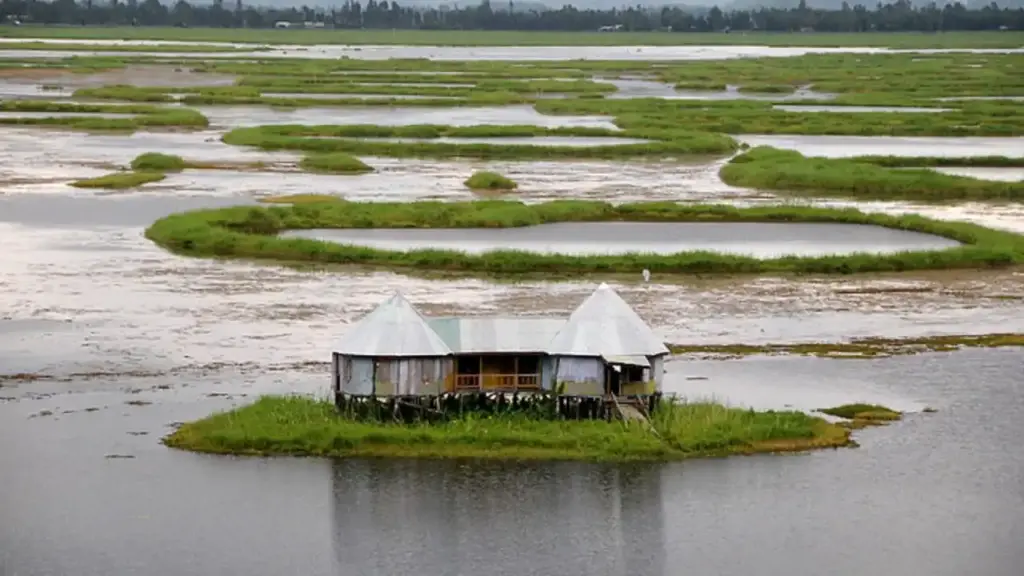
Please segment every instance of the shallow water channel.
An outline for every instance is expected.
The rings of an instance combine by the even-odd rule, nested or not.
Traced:
[[[810,256],[861,252],[874,253],[891,253],[910,250],[931,250],[958,246],[957,242],[936,236],[874,226],[807,223],[653,223],[609,222],[605,223],[561,223],[519,228],[493,229],[368,229],[297,230],[286,232],[289,237],[312,238],[333,242],[391,250],[443,249],[477,254],[497,250],[518,250],[550,254],[597,255],[636,253],[671,254],[690,251],[706,251],[769,258],[790,255]]]

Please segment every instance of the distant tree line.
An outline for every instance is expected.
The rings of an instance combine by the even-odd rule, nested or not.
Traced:
[[[349,0],[332,8],[307,7],[280,9],[247,6],[240,0],[226,6],[223,0],[214,0],[212,4],[190,4],[183,0],[167,6],[156,0],[84,0],[77,3],[73,0],[0,0],[0,21],[17,23],[88,25],[184,26],[188,27],[267,28],[289,24],[294,27],[454,30],[538,30],[555,31],[622,30],[628,31],[721,32],[759,30],[776,32],[806,30],[829,32],[894,31],[1024,30],[1024,8],[1001,8],[995,3],[976,9],[969,9],[962,4],[913,6],[908,0],[876,5],[873,9],[844,2],[839,10],[809,8],[803,0],[795,7],[724,11],[716,7],[701,11],[670,7],[652,9],[639,6],[607,10],[583,9],[567,6],[558,9],[518,8],[513,0],[504,5],[493,5],[487,0],[478,5],[463,7],[404,7],[392,0]]]

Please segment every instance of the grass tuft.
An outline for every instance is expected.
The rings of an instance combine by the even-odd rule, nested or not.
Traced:
[[[469,188],[475,190],[514,190],[518,186],[516,182],[498,173],[486,171],[479,171],[471,175],[464,183]]]
[[[114,173],[94,178],[73,181],[70,185],[75,187],[84,188],[126,189],[139,187],[144,184],[161,181],[166,177],[163,173],[153,172],[141,172],[127,171]]]
[[[182,157],[176,155],[172,155],[154,152],[150,152],[141,154],[132,160],[130,165],[132,169],[138,171],[161,172],[177,172],[185,169],[188,165]]]
[[[323,173],[342,174],[360,174],[374,171],[374,169],[357,158],[344,153],[330,153],[326,154],[317,154],[309,155],[303,158],[300,163],[300,167],[307,171]]]

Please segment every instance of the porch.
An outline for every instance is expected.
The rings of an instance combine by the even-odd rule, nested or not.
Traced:
[[[504,354],[456,356],[453,392],[539,392],[542,388],[541,367],[542,355],[504,355]]]

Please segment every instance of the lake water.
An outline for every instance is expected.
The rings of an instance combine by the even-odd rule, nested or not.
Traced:
[[[653,223],[608,222],[604,223],[559,223],[520,228],[492,229],[383,229],[297,230],[284,233],[290,237],[312,238],[334,242],[392,250],[433,249],[455,250],[476,254],[497,250],[519,250],[532,252],[583,255],[641,253],[670,254],[689,251],[706,251],[749,255],[765,258],[793,255],[805,256],[861,252],[888,253],[910,250],[930,250],[958,246],[958,242],[935,236],[873,226],[807,223]]]
[[[668,363],[666,387],[690,397],[704,397],[710,388],[738,403],[774,406],[855,398],[912,410],[933,406],[937,414],[909,414],[902,423],[856,433],[861,447],[790,456],[759,456],[665,464],[486,463],[233,458],[197,455],[166,449],[157,442],[172,424],[250,401],[256,393],[326,389],[327,372],[181,374],[172,378],[97,378],[67,383],[36,382],[0,389],[9,400],[0,403],[0,515],[0,570],[6,575],[74,574],[80,576],[214,574],[348,576],[369,574],[673,576],[683,567],[698,574],[818,574],[824,564],[833,575],[898,574],[1017,576],[1024,559],[1024,451],[1015,439],[1024,411],[1019,350],[973,350],[876,360],[761,359],[727,362],[685,360]]]
[[[454,108],[422,107],[360,107],[356,106],[321,108],[307,107],[291,109],[265,106],[198,106],[194,107],[209,118],[211,125],[230,128],[271,124],[301,124],[314,125],[337,124],[366,124],[395,126],[425,124],[461,126],[484,125],[530,125],[546,127],[593,127],[617,130],[610,117],[596,116],[551,116],[540,114],[531,106],[462,107]]]

